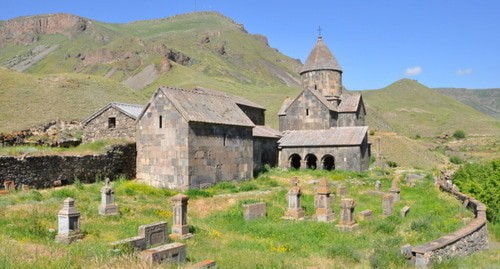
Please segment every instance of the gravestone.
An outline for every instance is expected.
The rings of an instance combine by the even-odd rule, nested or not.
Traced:
[[[62,243],[68,244],[76,240],[83,238],[83,235],[80,231],[80,214],[74,206],[74,200],[71,198],[65,198],[63,208],[59,211],[58,216],[58,233],[56,237],[56,241]]]
[[[117,206],[114,203],[114,190],[111,188],[110,183],[108,178],[107,177],[105,181],[105,185],[101,190],[101,203],[99,207],[99,214],[102,215],[118,215],[119,213]]]
[[[401,218],[402,216],[403,218],[406,217],[410,210],[410,207],[408,206],[404,206],[400,211]]]
[[[392,181],[391,188],[390,187],[389,191],[394,198],[393,201],[400,201],[400,191],[401,191],[398,185],[398,181],[399,180],[395,179]]]
[[[22,183],[21,187],[24,192],[28,192],[29,190],[29,185],[23,184]]]
[[[332,199],[331,194],[330,186],[328,180],[321,180],[316,192],[314,199],[314,203],[316,211],[314,218],[318,221],[323,222],[330,222],[334,220],[334,215],[331,206]]]
[[[178,195],[173,196],[171,200],[173,205],[173,216],[172,237],[175,238],[185,239],[193,236],[189,231],[189,226],[187,223],[187,208],[189,197],[185,195],[181,194],[176,194]]]
[[[162,221],[164,222],[159,222],[147,225],[143,225],[139,226],[139,236],[145,238],[146,246],[147,247],[149,247],[155,245],[164,244],[168,242],[167,231],[167,222]]]
[[[267,214],[267,210],[266,203],[262,202],[261,202],[259,203],[258,203],[243,205],[243,212],[244,218],[245,220],[249,220],[261,217],[265,217]]]
[[[185,262],[186,256],[186,245],[178,242],[167,244],[156,247],[149,249],[143,250],[140,255],[141,259],[147,262],[152,263],[159,263],[168,262],[181,263]]]
[[[193,269],[213,269],[217,268],[217,265],[215,261],[213,260],[205,260],[203,261],[195,264],[190,268]]]
[[[298,179],[297,181],[295,177],[292,181],[293,186],[290,189],[287,194],[288,200],[288,208],[286,212],[285,213],[284,219],[292,219],[299,220],[304,218],[305,214],[305,213],[301,206],[301,202],[300,198],[302,194],[300,187],[298,185]]]
[[[340,208],[341,206],[341,211],[340,222],[335,226],[343,230],[351,230],[358,226],[359,225],[355,222],[354,217],[355,202],[353,198],[342,198]]]
[[[376,191],[380,191],[381,187],[381,181],[379,180],[377,180],[375,184],[375,189]]]
[[[365,210],[363,211],[362,211],[358,214],[360,219],[366,221],[372,220],[373,218],[373,211],[371,210]]]
[[[5,180],[4,182],[4,186],[5,190],[10,191],[15,191],[15,181],[11,180]]]
[[[392,194],[386,194],[383,196],[382,203],[382,214],[386,216],[392,215],[393,213],[393,199],[394,199]]]
[[[338,197],[345,197],[347,194],[347,190],[345,186],[341,184],[340,184],[338,185],[337,186],[336,193]]]

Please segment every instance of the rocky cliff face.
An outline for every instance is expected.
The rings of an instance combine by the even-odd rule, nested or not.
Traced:
[[[29,44],[37,42],[40,36],[46,34],[62,34],[69,37],[72,37],[87,30],[91,23],[90,21],[83,18],[67,14],[50,14],[48,15],[16,18],[11,20],[5,21],[0,29],[0,43],[5,42],[14,42],[17,44]]]

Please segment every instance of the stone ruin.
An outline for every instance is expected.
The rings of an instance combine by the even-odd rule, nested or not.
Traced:
[[[333,211],[331,205],[333,198],[331,195],[330,185],[328,180],[321,180],[319,186],[316,190],[316,193],[314,197],[314,203],[316,210],[314,218],[320,222],[330,222],[335,220]]]
[[[292,186],[289,190],[287,195],[288,197],[288,208],[286,212],[285,213],[284,219],[299,220],[305,219],[304,218],[305,214],[304,210],[301,205],[301,200],[300,198],[302,194],[301,189],[298,185],[298,181],[297,178],[293,178],[292,181]]]
[[[74,204],[74,199],[70,198],[65,198],[63,208],[59,211],[58,216],[58,233],[56,237],[56,241],[65,244],[69,244],[76,240],[83,238],[83,235],[80,230],[80,212],[75,209]]]
[[[106,178],[105,182],[105,186],[101,189],[101,203],[99,207],[99,214],[102,215],[118,215],[119,213],[118,208],[114,203],[114,190],[111,188],[109,178]]]
[[[400,201],[400,195],[401,189],[399,187],[398,183],[398,179],[394,179],[392,182],[391,187],[389,190],[389,191],[392,195],[394,197],[393,201]]]

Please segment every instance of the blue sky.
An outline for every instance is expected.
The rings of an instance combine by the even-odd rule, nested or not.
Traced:
[[[0,21],[20,16],[62,12],[69,13],[105,22],[124,23],[132,21],[166,17],[187,12],[208,10],[217,11],[243,24],[250,33],[258,33],[267,36],[271,46],[291,57],[301,59],[303,63],[315,43],[318,35],[317,28],[321,25],[323,38],[337,58],[344,71],[343,82],[346,87],[353,90],[372,89],[384,87],[401,78],[415,79],[430,87],[500,88],[500,1],[494,0],[467,1],[463,0],[422,0],[416,1],[394,0],[350,0],[344,1],[322,0],[297,1],[271,0],[238,1],[220,0],[193,0],[189,1],[159,0],[15,0],[0,0]]]

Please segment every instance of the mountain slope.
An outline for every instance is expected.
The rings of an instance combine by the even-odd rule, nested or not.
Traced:
[[[371,129],[394,131],[409,137],[421,136],[426,137],[431,137],[445,133],[452,134],[455,130],[460,129],[471,135],[498,135],[500,126],[500,121],[486,115],[468,106],[454,100],[410,79],[402,79],[382,89],[378,90],[362,91],[363,96],[367,110],[367,120]]]
[[[435,88],[432,90],[435,90],[454,99],[472,107],[479,111],[494,117],[500,120],[500,88],[494,89],[472,89],[450,88]]]
[[[82,120],[109,102],[114,101],[130,103],[146,103],[148,98],[114,81],[94,76],[74,74],[34,75],[20,73],[0,68],[0,132],[25,129],[57,119],[66,120]]]
[[[196,86],[202,86],[241,95],[259,103],[268,108],[270,123],[276,125],[277,119],[274,119],[280,104],[274,104],[289,95],[296,95],[299,90],[298,72],[301,65],[299,61],[290,58],[269,47],[264,36],[247,34],[243,26],[218,13],[210,12],[197,12],[156,20],[135,22],[126,24],[108,24],[66,14],[58,14],[22,17],[4,22],[0,27],[0,64],[9,68],[33,74],[73,73],[88,74],[108,78],[149,94],[160,84],[190,88]],[[277,93],[276,98],[269,99],[264,93]]]

